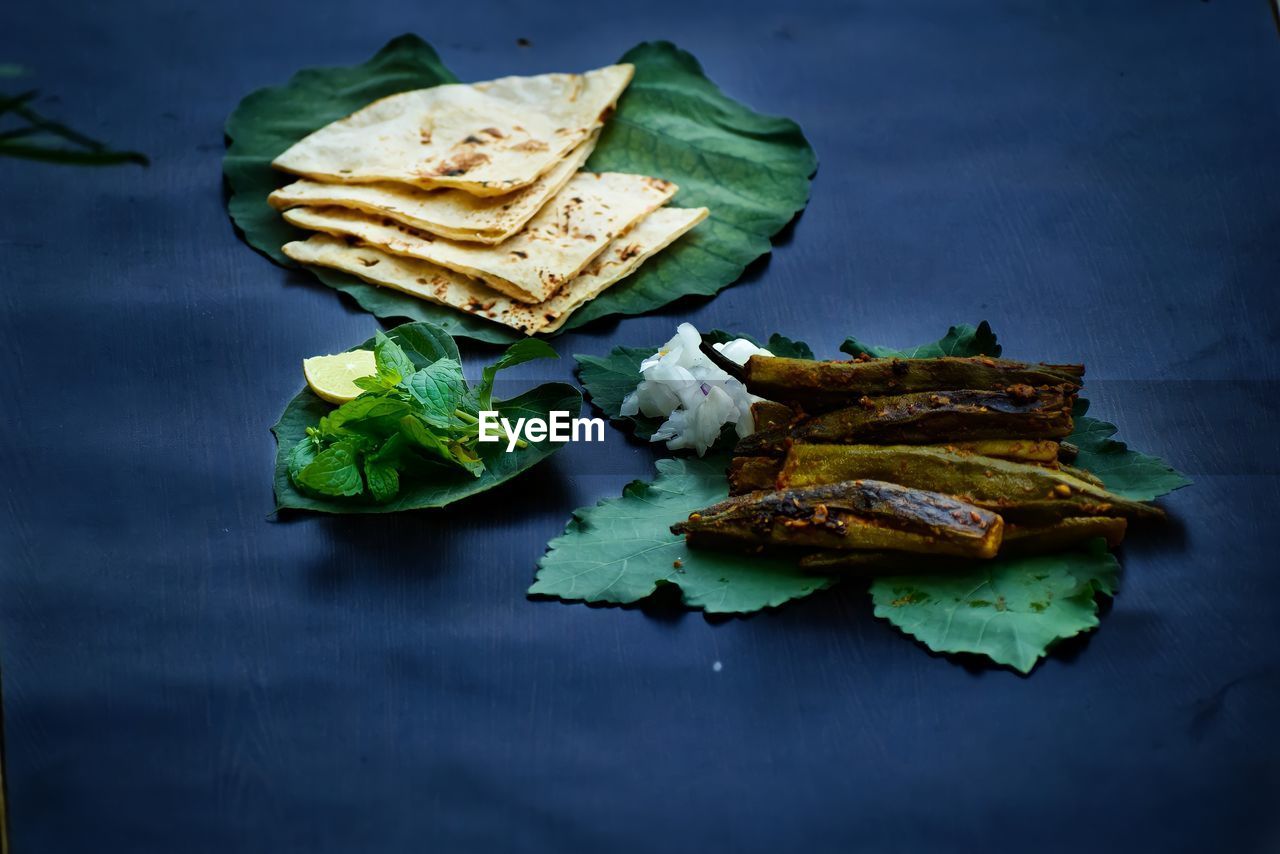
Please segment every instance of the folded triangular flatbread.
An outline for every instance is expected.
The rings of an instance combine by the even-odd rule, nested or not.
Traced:
[[[652,212],[625,234],[611,242],[583,271],[543,304],[544,315],[557,314],[556,320],[550,320],[537,331],[549,333],[558,330],[576,310],[614,284],[632,274],[646,261],[689,231],[708,216],[710,210],[704,207],[689,209],[664,207]]]
[[[374,247],[353,245],[342,239],[322,234],[284,245],[283,252],[300,263],[327,267],[350,273],[370,283],[383,286],[500,323],[527,334],[558,329],[578,307],[636,270],[643,262],[681,236],[707,216],[707,209],[662,208],[650,214],[625,235],[612,241],[585,271],[540,305],[519,303],[471,278],[427,262],[388,253]]]
[[[534,304],[544,301],[561,286],[578,275],[609,242],[670,199],[677,189],[673,183],[650,177],[620,173],[579,173],[516,235],[496,246],[461,243],[415,230],[390,220],[343,208],[295,208],[284,212],[285,219],[302,228],[356,238],[361,242],[397,254],[437,264],[481,280],[518,301]]]
[[[503,196],[476,196],[459,189],[428,190],[401,183],[344,184],[319,182],[308,179],[296,181],[271,193],[267,200],[276,208],[337,206],[357,210],[379,217],[385,217],[414,228],[454,240],[490,244],[498,243],[514,235],[563,187],[585,162],[595,146],[598,131],[529,186]]]
[[[407,183],[426,188],[451,187],[482,196],[502,195],[531,184],[599,128],[632,77],[633,65],[619,64],[580,74],[548,74],[529,77],[510,77],[476,84],[450,84],[400,93],[379,100],[301,139],[272,162],[280,170],[329,182],[364,183],[388,181]]]

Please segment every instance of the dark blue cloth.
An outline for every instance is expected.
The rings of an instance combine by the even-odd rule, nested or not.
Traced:
[[[1275,363],[1280,326],[1280,41],[1264,0],[1036,2],[643,2],[612,10],[599,4],[234,2],[98,4],[51,0],[0,9],[1,60],[30,67],[31,79],[0,81],[7,90],[39,86],[43,111],[154,159],[151,168],[76,169],[0,158],[0,469],[3,473],[0,628],[9,801],[15,852],[775,851],[1280,851],[1280,595]],[[573,353],[664,341],[681,321],[763,335],[781,330],[831,357],[846,335],[899,346],[939,337],[950,323],[990,319],[1011,356],[1087,362],[1096,413],[1122,425],[1122,437],[1186,470],[1197,482],[1165,502],[1177,522],[1126,543],[1122,591],[1092,636],[1067,644],[1029,677],[932,655],[874,617],[858,584],[752,618],[714,621],[668,609],[603,608],[526,600],[536,560],[571,512],[650,474],[654,452],[611,429],[605,449],[575,446],[491,498],[441,512],[370,518],[271,517],[272,422],[301,383],[299,359],[364,340],[376,322],[330,291],[271,264],[239,241],[226,218],[220,174],[223,120],[244,94],[308,66],[358,63],[403,30],[423,34],[462,79],[600,66],[642,39],[669,38],[696,54],[719,85],[749,105],[799,120],[822,160],[810,205],[770,258],[721,295],[558,338],[561,362],[524,366],[525,378],[570,378]]]

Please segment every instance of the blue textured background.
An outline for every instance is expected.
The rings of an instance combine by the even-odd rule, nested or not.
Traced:
[[[89,170],[0,159],[0,514],[0,652],[15,852],[308,852],[703,850],[1280,851],[1280,546],[1275,345],[1280,334],[1280,41],[1264,0],[1041,2],[644,2],[609,11],[598,4],[360,2],[79,3],[51,0],[0,8],[0,60],[31,67],[44,111],[153,158],[153,166]],[[222,122],[242,95],[309,65],[359,63],[401,31],[420,32],[463,79],[600,66],[643,38],[668,38],[695,53],[725,90],[756,108],[798,119],[822,159],[810,206],[771,257],[721,296],[558,339],[562,362],[526,366],[523,377],[568,379],[572,353],[663,341],[678,322],[803,338],[829,356],[846,335],[898,345],[938,337],[951,322],[991,319],[1011,356],[1087,362],[1096,413],[1121,424],[1123,437],[1185,469],[1197,483],[1166,501],[1178,522],[1125,544],[1123,589],[1095,634],[1056,653],[1029,678],[933,656],[873,617],[866,592],[855,585],[756,618],[709,622],[700,615],[527,601],[534,562],[570,513],[649,473],[654,453],[611,430],[605,449],[576,446],[491,498],[439,513],[379,518],[270,520],[273,447],[268,428],[300,383],[299,359],[363,341],[375,323],[332,292],[271,264],[238,241],[223,211]]]

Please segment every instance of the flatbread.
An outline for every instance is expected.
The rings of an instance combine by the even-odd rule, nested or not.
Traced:
[[[575,278],[542,305],[548,309],[544,314],[553,313],[558,316],[537,331],[549,333],[558,330],[573,312],[597,296],[609,287],[633,273],[646,261],[689,231],[708,216],[710,210],[704,207],[691,209],[663,207],[651,213],[625,234],[614,240]]]
[[[390,95],[308,135],[272,161],[277,169],[324,181],[345,183],[402,182],[426,188],[451,187],[481,196],[502,195],[530,185],[598,129],[630,80],[635,68],[626,63],[577,74],[547,74],[530,77],[511,77],[475,84],[450,84]]]
[[[370,283],[383,286],[503,324],[526,334],[558,329],[575,309],[636,270],[643,262],[681,236],[707,216],[707,208],[688,209],[662,208],[646,217],[627,234],[611,242],[590,267],[540,306],[519,303],[471,278],[433,264],[388,253],[374,247],[350,245],[346,240],[323,234],[313,235],[308,240],[291,242],[282,248],[286,255],[300,263],[328,267],[350,273]]]
[[[481,280],[518,301],[534,304],[544,301],[562,285],[579,274],[607,244],[647,214],[662,206],[676,191],[676,185],[656,178],[622,173],[579,173],[513,237],[496,246],[461,243],[415,230],[386,219],[343,208],[295,208],[285,212],[284,219],[299,227],[341,236],[351,236],[368,245],[442,266]]]
[[[306,179],[296,181],[271,193],[267,200],[278,209],[306,206],[337,206],[391,219],[414,228],[454,240],[496,244],[514,235],[565,185],[591,154],[599,134],[595,132],[565,158],[527,187],[506,195],[481,197],[456,189],[427,190],[403,183],[344,184],[324,183]]]

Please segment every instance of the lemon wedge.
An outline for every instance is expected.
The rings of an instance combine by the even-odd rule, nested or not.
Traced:
[[[331,403],[340,404],[353,400],[363,392],[354,383],[354,379],[376,375],[375,353],[368,350],[355,350],[344,353],[312,357],[303,360],[303,372],[308,386],[317,396]]]

